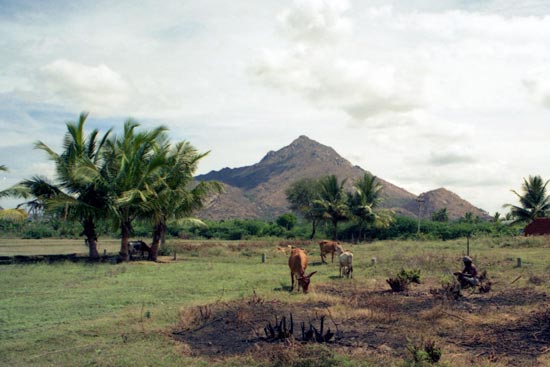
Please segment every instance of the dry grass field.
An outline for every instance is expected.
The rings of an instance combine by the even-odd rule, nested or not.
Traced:
[[[14,238],[12,239],[0,239],[0,256],[4,256],[27,255],[25,256],[36,255],[68,254],[73,253],[85,255],[89,252],[82,239],[77,240],[73,239],[55,239],[49,238],[37,240],[35,239],[22,239]],[[109,253],[116,253],[120,247],[120,240],[112,239],[102,239],[97,251],[101,253],[105,250]]]
[[[441,242],[387,241],[344,246],[354,252],[354,279],[339,278],[337,263],[321,264],[317,243],[278,241],[171,241],[169,245],[177,250],[177,259],[155,264],[142,261],[116,265],[72,263],[1,266],[0,305],[0,365],[81,365],[122,366],[126,365],[249,366],[550,366],[550,302],[549,298],[550,242],[544,238],[518,238],[476,238],[471,241],[471,254],[478,269],[486,271],[492,288],[486,294],[469,288],[456,297],[443,286],[453,280],[452,272],[461,269],[461,258],[466,250],[465,240]],[[309,294],[289,293],[290,279],[285,251],[289,244],[308,249],[309,270],[316,271]],[[402,269],[419,269],[422,281],[403,292],[392,292],[386,281]],[[304,342],[301,327],[321,327],[321,319],[333,335],[327,343]],[[264,328],[285,317],[290,328],[290,314],[293,320],[293,333],[281,338],[269,337]],[[75,251],[68,242],[56,244],[54,239],[47,251],[63,246],[70,254]],[[15,253],[12,246],[1,241],[0,254]],[[441,352],[439,361],[430,360],[434,350]],[[33,246],[29,241],[20,247],[26,251]],[[517,258],[522,258],[522,266],[518,267]]]

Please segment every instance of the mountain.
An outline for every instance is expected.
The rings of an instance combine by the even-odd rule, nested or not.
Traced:
[[[259,162],[251,166],[236,168],[225,168],[195,177],[199,181],[217,180],[225,184],[226,193],[213,196],[198,216],[205,219],[256,218],[272,219],[289,211],[285,191],[290,184],[302,178],[317,178],[333,174],[341,180],[347,178],[346,189],[351,191],[353,182],[364,175],[366,171],[343,158],[332,148],[321,144],[305,136],[301,136],[289,145],[277,151],[271,151]],[[378,177],[378,179],[383,186],[382,195],[382,206],[393,209],[399,215],[416,216],[418,212],[417,196]],[[434,206],[447,202],[454,207],[448,209],[448,213],[458,213],[465,208],[470,208],[472,212],[479,210],[449,191],[441,189],[434,191]],[[428,200],[425,204],[424,209],[428,209]],[[461,209],[455,210],[454,206]]]
[[[488,219],[490,218],[489,214],[485,211],[472,205],[458,196],[458,195],[444,188],[440,188],[438,189],[426,192],[419,195],[422,201],[421,204],[417,201],[407,203],[404,208],[409,211],[418,214],[420,204],[420,214],[422,218],[430,219],[432,214],[443,208],[447,208],[447,213],[450,220],[461,218],[468,212],[471,212],[474,216],[478,216],[483,219]]]

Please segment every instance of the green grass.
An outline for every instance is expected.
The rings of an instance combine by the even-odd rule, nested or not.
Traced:
[[[263,298],[294,302],[315,298],[315,285],[339,282],[337,265],[321,265],[316,243],[308,246],[311,271],[319,270],[312,280],[312,292],[307,295],[287,292],[290,281],[286,255],[277,252],[275,247],[287,245],[276,242],[249,241],[196,243],[189,241],[172,241],[170,245],[177,249],[178,260],[170,263],[139,262],[113,265],[104,263],[92,264],[66,262],[52,264],[0,265],[0,365],[65,366],[171,366],[175,365],[200,366],[252,365],[249,355],[210,363],[204,358],[186,356],[179,343],[172,339],[170,332],[178,323],[180,309],[187,307],[250,297],[254,291]],[[354,284],[371,289],[386,288],[385,279],[398,273],[401,268],[420,268],[426,281],[436,284],[461,268],[461,257],[466,249],[465,240],[443,242],[390,241],[346,246],[354,251]],[[471,253],[479,270],[485,269],[496,283],[506,284],[521,276],[516,285],[527,286],[530,275],[536,275],[548,280],[550,253],[546,239],[507,238],[503,239],[480,238],[471,241]],[[20,250],[13,250],[13,240],[0,240],[0,254],[36,254],[60,249],[52,239],[46,245],[39,240],[19,243]],[[59,241],[69,253],[82,244]],[[364,365],[358,360],[343,358],[342,365]],[[524,267],[515,267],[517,257],[521,257]],[[267,254],[267,263],[261,263],[261,254]],[[376,265],[371,264],[371,257],[377,257]],[[541,286],[548,291],[547,281]]]

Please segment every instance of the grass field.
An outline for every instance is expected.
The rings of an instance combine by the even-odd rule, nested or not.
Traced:
[[[550,319],[549,298],[550,242],[544,238],[478,238],[471,240],[471,254],[478,269],[487,271],[492,284],[491,292],[485,294],[463,291],[463,297],[455,301],[441,296],[442,284],[452,279],[452,271],[462,270],[461,257],[466,251],[466,240],[441,242],[387,241],[345,246],[354,252],[354,279],[339,279],[337,264],[321,264],[317,244],[298,243],[309,252],[309,270],[318,272],[313,278],[309,294],[289,293],[290,280],[286,254],[281,252],[292,242],[268,241],[170,241],[169,245],[177,250],[177,259],[163,258],[164,263],[136,262],[114,265],[105,263],[91,264],[73,262],[0,265],[0,365],[25,366],[313,366],[399,366],[430,365],[415,358],[411,350],[430,341],[443,351],[439,366],[550,366]],[[304,344],[290,340],[274,344],[262,339],[264,326],[275,317],[287,316],[291,311],[297,321],[308,321],[318,325],[319,317],[325,315],[337,338],[332,344]],[[18,255],[87,252],[81,241],[53,240],[15,240],[1,239],[0,255]],[[421,269],[422,283],[402,293],[391,293],[385,279],[395,276],[402,269]],[[118,242],[101,240],[100,251],[117,252]],[[522,267],[517,267],[517,258],[522,258]]]

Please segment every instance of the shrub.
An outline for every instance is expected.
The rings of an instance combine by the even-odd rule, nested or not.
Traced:
[[[390,278],[385,281],[390,285],[393,292],[400,292],[408,290],[410,283],[415,283],[420,284],[421,280],[420,274],[421,270],[420,269],[406,270],[402,268],[395,278]]]
[[[420,345],[409,344],[406,349],[412,354],[411,358],[406,365],[413,367],[419,367],[436,364],[440,360],[442,353],[441,349],[437,347],[434,341],[429,341],[425,342],[421,342]]]

